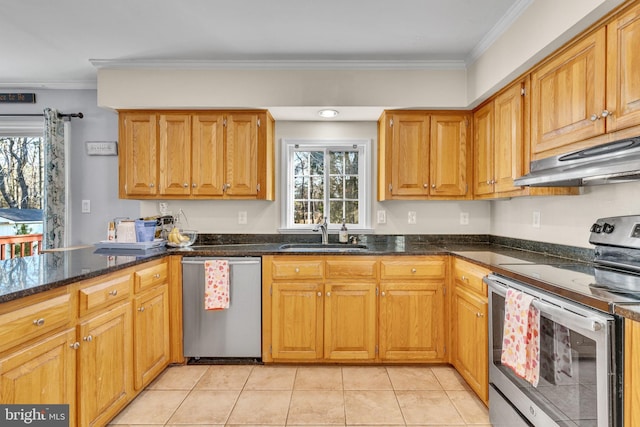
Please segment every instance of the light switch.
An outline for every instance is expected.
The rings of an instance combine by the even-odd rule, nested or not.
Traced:
[[[82,201],[82,205],[81,209],[82,213],[90,213],[91,210],[90,205],[90,200],[85,199],[83,200]]]
[[[238,224],[242,224],[241,225],[247,224],[247,211],[239,211],[238,214]]]
[[[460,224],[463,225],[468,225],[469,223],[469,213],[467,212],[460,212]]]
[[[408,224],[416,224],[417,222],[417,213],[414,211],[409,211],[408,214]]]
[[[380,224],[385,224],[386,222],[386,211],[384,210],[378,210],[377,213],[377,223]]]

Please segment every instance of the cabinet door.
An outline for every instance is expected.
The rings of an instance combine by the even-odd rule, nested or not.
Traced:
[[[79,392],[79,425],[83,426],[98,425],[103,425],[125,406],[132,391],[132,366],[131,303],[121,305],[93,318],[86,320],[79,325],[80,359],[78,366],[77,385]]]
[[[452,362],[454,366],[484,403],[488,403],[488,340],[487,311],[488,307],[487,300],[456,287],[453,297],[451,322],[453,327],[452,346]]]
[[[494,105],[495,103],[491,102],[476,110],[473,115],[474,125],[474,159],[475,163],[474,184],[474,195],[484,195],[493,193],[494,183]]]
[[[299,283],[285,283],[273,282],[272,287],[272,355],[274,359],[312,360],[323,358],[323,289],[322,284],[309,282]]]
[[[191,194],[197,196],[222,196],[224,189],[224,136],[223,115],[211,114],[195,114],[192,119],[192,157],[191,161],[192,187]]]
[[[519,190],[513,183],[513,179],[524,174],[524,98],[524,82],[517,82],[495,98],[494,105],[495,124],[494,143],[494,191],[498,193]]]
[[[139,390],[147,385],[168,365],[170,352],[168,292],[168,285],[162,285],[135,298],[134,305],[134,379],[135,390]]]
[[[375,282],[346,284],[336,283],[325,283],[324,338],[324,355],[325,359],[342,360],[371,360],[375,358],[376,333],[376,301],[375,292],[376,286]]]
[[[0,392],[2,404],[69,404],[70,426],[75,425],[75,408],[76,394],[75,379],[77,350],[73,349],[75,338],[75,330],[71,329],[43,339],[34,344],[17,351],[0,360]]]
[[[391,117],[393,121],[392,132],[392,142],[390,148],[391,152],[387,160],[392,162],[391,167],[391,195],[396,196],[421,196],[429,194],[428,174],[429,162],[429,128],[430,124],[427,114],[395,114]]]
[[[159,177],[160,187],[159,194],[168,196],[183,195],[189,195],[191,191],[191,116],[188,114],[161,114],[159,117],[159,144],[160,160]]]
[[[532,72],[531,77],[532,92],[531,105],[531,143],[533,160],[572,150],[568,146],[572,143],[603,134],[605,130],[605,120],[597,119],[605,108],[606,42],[606,32],[603,28],[582,39]]]
[[[120,113],[120,139],[122,152],[119,167],[120,191],[121,195],[142,196],[149,196],[156,195],[158,186],[157,143],[157,136],[156,115],[147,113]]]
[[[390,282],[381,284],[379,319],[380,330],[379,347],[381,360],[426,361],[444,361],[444,299],[443,290],[444,284],[440,282],[432,282],[416,281],[414,282]]]
[[[467,182],[467,154],[470,148],[469,143],[469,115],[435,115],[431,117],[430,160],[430,196],[463,196],[467,194],[468,187]]]
[[[227,187],[226,194],[230,196],[257,196],[257,186],[258,182],[257,175],[258,168],[257,159],[258,155],[257,124],[257,114],[234,114],[227,116],[226,133],[226,183]]]
[[[612,113],[606,117],[607,132],[619,130],[640,124],[640,55],[637,50],[640,45],[640,5],[638,3],[607,26],[607,109]]]
[[[624,427],[632,427],[640,425],[640,392],[638,391],[640,386],[640,361],[637,356],[640,352],[640,322],[634,321],[627,319],[625,322],[625,334],[624,343],[625,347],[624,376]]]

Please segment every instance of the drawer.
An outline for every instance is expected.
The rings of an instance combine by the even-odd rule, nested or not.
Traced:
[[[456,283],[456,286],[461,286],[482,296],[487,296],[487,285],[482,281],[483,277],[490,273],[490,271],[478,265],[460,259],[454,258],[453,267],[453,277]]]
[[[324,276],[324,261],[305,257],[298,257],[300,258],[274,259],[272,262],[272,275],[273,279],[322,279]]]
[[[122,274],[109,278],[109,277],[89,282],[89,284],[79,289],[79,315],[82,316],[95,310],[107,307],[114,303],[128,298],[131,293],[131,274]]]
[[[355,279],[370,278],[375,279],[377,276],[377,260],[369,258],[341,257],[338,259],[331,258],[326,260],[325,267],[325,274],[327,279]]]
[[[395,257],[393,258],[383,258],[381,262],[380,271],[381,279],[441,279],[445,277],[446,273],[446,266],[443,257]]]
[[[134,285],[136,293],[146,290],[165,283],[168,281],[168,266],[166,261],[162,261],[162,262],[137,271],[134,274]]]
[[[26,300],[20,302],[20,308],[16,307],[16,310],[9,310],[12,305],[6,306],[8,310],[0,315],[0,352],[43,335],[47,333],[61,327],[69,325],[72,319],[73,310],[71,308],[71,296],[68,292],[64,294],[42,300],[42,296],[38,296],[38,302],[30,303]]]

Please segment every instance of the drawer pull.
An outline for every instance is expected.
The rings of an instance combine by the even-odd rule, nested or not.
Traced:
[[[159,273],[155,273],[157,274],[154,274],[153,278],[155,279],[159,279],[160,278],[160,274]]]
[[[89,335],[84,337],[83,336],[83,341],[87,342],[91,342],[93,338],[91,335]]]
[[[71,344],[70,343],[70,348],[75,349],[73,350],[77,350],[79,348],[80,344],[79,342],[75,342]]]
[[[412,268],[411,271],[411,273],[416,273],[417,271],[417,269],[416,268]]]
[[[386,296],[386,295],[385,291],[382,291],[381,294],[382,297]]]
[[[110,290],[108,294],[112,296],[116,296],[117,294],[117,290],[112,290],[111,292]]]
[[[317,292],[317,296],[320,297],[322,296],[322,292]]]
[[[45,322],[45,320],[44,318],[40,318],[33,321],[33,325],[38,326],[43,326]]]
[[[144,306],[142,306],[138,308],[139,313],[140,312],[144,312],[145,310]]]
[[[467,277],[464,275],[462,275],[461,278],[462,281],[464,281],[468,282],[468,277]]]
[[[328,297],[332,296],[331,295],[331,292],[327,292],[326,295]]]
[[[478,318],[483,317],[484,317],[484,314],[479,312],[477,312],[476,315]]]
[[[297,266],[295,269],[295,273],[299,273],[300,271],[300,270]]]

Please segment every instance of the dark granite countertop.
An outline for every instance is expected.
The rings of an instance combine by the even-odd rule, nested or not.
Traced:
[[[169,255],[196,256],[256,256],[282,254],[314,256],[327,254],[348,256],[359,255],[454,255],[481,265],[492,271],[535,286],[604,311],[613,312],[622,316],[640,316],[640,300],[637,311],[627,307],[618,309],[581,287],[573,286],[575,281],[587,280],[593,251],[586,249],[484,235],[414,235],[402,236],[372,235],[360,236],[359,243],[367,246],[365,251],[326,252],[322,251],[297,252],[283,251],[280,246],[287,243],[303,243],[316,242],[318,235],[278,235],[201,235],[193,247],[182,249],[157,249],[146,251],[107,251],[90,248],[48,253],[37,256],[0,261],[0,302],[5,302],[90,278],[106,274],[151,260]],[[553,271],[560,279],[548,279],[537,273],[530,273],[525,269],[533,265],[545,266]],[[570,275],[567,280],[562,279],[562,275]]]

